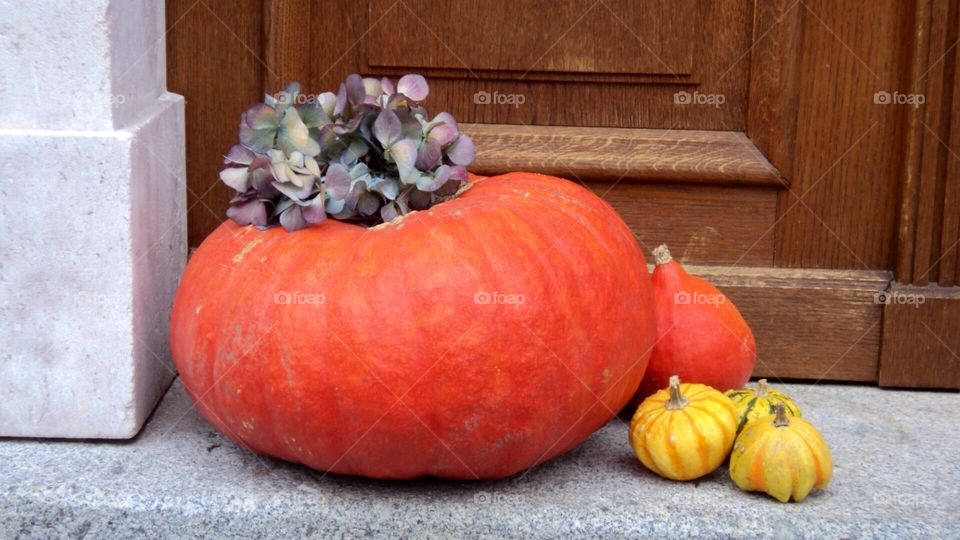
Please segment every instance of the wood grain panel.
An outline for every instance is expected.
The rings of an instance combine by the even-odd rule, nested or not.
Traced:
[[[263,87],[265,92],[276,92],[295,80],[305,84],[311,80],[311,55],[315,53],[311,48],[309,39],[319,4],[312,0],[262,0],[264,33],[263,43],[264,51],[262,57],[264,64],[264,74]]]
[[[893,276],[889,272],[763,268],[700,267],[690,266],[687,270],[716,284],[736,305],[754,332],[758,348],[758,361],[753,376],[782,379],[839,380],[874,382],[877,378],[880,351],[882,304],[877,304],[877,293],[884,290]]]
[[[821,268],[892,268],[894,261],[900,164],[902,159],[905,105],[878,104],[873,101],[876,92],[904,92],[903,77],[907,57],[900,44],[907,43],[912,29],[910,3],[891,0],[853,0],[846,2],[818,0],[800,2],[804,11],[801,38],[798,120],[793,171],[781,171],[791,181],[791,191],[782,193],[779,201],[776,258],[778,266]]]
[[[736,0],[715,0],[696,3],[696,43],[692,60],[697,86],[691,87],[687,76],[676,78],[670,75],[651,84],[600,82],[582,79],[601,75],[578,72],[555,72],[547,81],[535,71],[519,79],[524,71],[476,71],[467,63],[457,64],[462,70],[451,73],[414,65],[404,70],[366,65],[370,49],[379,45],[367,35],[377,32],[404,32],[423,40],[438,42],[429,46],[441,48],[452,38],[437,33],[423,22],[433,10],[451,15],[444,9],[421,8],[419,2],[388,2],[376,11],[369,11],[367,3],[344,0],[329,0],[323,4],[323,13],[311,21],[310,44],[312,66],[299,68],[299,77],[311,91],[334,90],[349,73],[356,72],[371,76],[394,75],[407,71],[423,72],[430,77],[431,93],[426,103],[432,111],[447,110],[464,123],[509,124],[744,131],[749,61],[744,59],[751,46],[753,3]],[[533,36],[549,36],[559,27],[547,12],[533,25],[502,34],[486,31],[472,45],[483,50],[513,45],[519,32]],[[503,20],[487,27],[512,27],[516,3],[502,4],[488,16]],[[611,42],[625,50],[633,50],[642,37],[616,10],[615,25],[628,28],[631,41]],[[521,96],[522,104],[483,102],[477,97],[483,93],[493,96]],[[675,95],[682,91],[701,98],[701,104],[677,102]],[[606,1],[592,3],[596,13],[611,13]],[[393,22],[402,16],[416,27],[399,26]],[[571,28],[568,35],[586,39]],[[616,30],[611,26],[604,31],[603,37]],[[618,74],[601,74],[605,77],[626,77]],[[714,103],[702,102],[711,97]]]
[[[262,5],[260,0],[207,0],[200,2],[189,0],[168,0],[166,5],[168,80],[169,89],[186,97],[186,156],[188,188],[188,245],[195,246],[225,219],[225,210],[234,192],[220,182],[218,174],[223,165],[220,156],[236,142],[240,113],[262,98],[262,85],[265,69],[259,58],[262,53]]]
[[[473,137],[477,148],[477,158],[470,168],[474,173],[488,175],[515,170],[526,170],[559,176],[589,178],[593,180],[652,181],[749,185],[783,187],[783,180],[777,171],[742,133],[718,131],[625,129],[471,124],[461,124],[462,130]]]
[[[889,303],[884,306],[883,348],[879,373],[879,383],[883,386],[937,388],[960,388],[960,303],[960,288],[931,286],[924,287],[894,284],[889,294]]]
[[[473,71],[488,70],[525,72],[604,73],[686,75],[692,72],[694,47],[698,40],[696,4],[694,0],[605,0],[604,4],[569,0],[521,0],[512,2],[508,9],[500,0],[447,0],[443,9],[436,9],[436,3],[429,0],[405,0],[391,24],[371,27],[370,42],[377,45],[366,48],[369,67],[463,68],[465,64]],[[370,17],[388,10],[395,0],[369,0]],[[411,31],[397,32],[398,27],[410,29],[427,28],[436,39],[424,39],[424,32]]]
[[[587,182],[588,187],[613,206],[632,230],[650,261],[652,248],[666,242],[676,259],[684,263],[731,265],[735,264],[767,266],[772,265],[773,241],[769,235],[759,238],[760,232],[771,228],[775,218],[776,190],[756,188],[730,188],[699,186],[674,186]]]

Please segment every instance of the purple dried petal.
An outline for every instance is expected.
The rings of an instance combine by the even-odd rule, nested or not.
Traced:
[[[390,109],[384,109],[378,116],[373,126],[373,132],[378,141],[386,148],[391,146],[400,138],[402,126],[401,122],[397,115]]]
[[[237,144],[237,145],[232,146],[226,156],[224,156],[224,164],[236,164],[249,165],[252,163],[256,156],[252,151],[241,145]]]
[[[258,103],[249,109],[242,115],[243,121],[250,128],[256,130],[277,127],[279,118],[275,109],[263,103]]]
[[[251,170],[249,183],[256,192],[263,198],[271,198],[277,194],[277,190],[272,185],[275,179],[270,168]]]
[[[461,181],[451,178],[439,188],[433,192],[436,197],[449,197],[455,195],[459,189],[462,183]]]
[[[384,94],[391,95],[396,93],[395,88],[392,81],[388,77],[383,77],[380,81],[381,88]]]
[[[429,131],[428,138],[431,140],[437,141],[440,146],[446,146],[453,142],[458,138],[459,132],[456,126],[444,123],[434,127]]]
[[[277,132],[276,128],[254,129],[245,124],[242,119],[239,131],[239,139],[241,144],[254,152],[262,154],[268,152],[273,146],[274,140]]]
[[[254,199],[245,203],[229,207],[227,210],[227,216],[239,225],[243,226],[251,224],[261,226],[267,225],[267,215],[265,203],[258,199]]]
[[[369,152],[369,148],[363,140],[355,139],[350,144],[343,152],[340,157],[340,162],[346,165],[351,165],[355,163]]]
[[[331,198],[338,199],[344,199],[349,194],[351,185],[351,179],[349,173],[346,168],[339,164],[330,164],[324,177],[324,183],[325,189]]]
[[[421,75],[415,74],[403,75],[399,81],[397,87],[398,92],[406,96],[415,101],[421,101],[425,99],[429,92],[427,81]]]
[[[385,105],[384,109],[398,109],[402,108],[409,107],[410,103],[410,99],[406,96],[398,93],[399,94],[392,94],[387,100],[386,107]]]
[[[250,187],[250,177],[248,169],[245,167],[231,167],[220,171],[219,176],[224,183],[238,192],[246,192]]]
[[[319,103],[314,101],[296,107],[297,112],[304,124],[308,127],[313,128],[323,126],[331,121],[330,117]]]
[[[395,203],[391,202],[386,205],[382,207],[380,211],[381,219],[385,222],[391,221],[400,215],[397,207]]]
[[[327,198],[324,203],[326,212],[332,215],[339,214],[345,209],[346,203],[344,199],[337,199]]]
[[[462,166],[451,166],[450,178],[451,180],[464,181],[468,181],[468,176],[467,169]]]
[[[347,122],[342,124],[331,124],[331,130],[338,135],[346,135],[355,133],[365,118],[361,115],[360,115],[353,118]]]
[[[337,96],[331,92],[325,92],[317,96],[317,102],[323,110],[329,121],[332,121],[337,101]]]
[[[248,168],[251,172],[255,171],[259,169],[269,169],[272,163],[270,157],[261,155],[256,157],[249,165]]]
[[[400,189],[396,180],[389,178],[376,178],[369,183],[369,189],[379,193],[384,196],[387,200],[395,200],[399,194]]]
[[[311,193],[313,189],[313,181],[308,181],[301,187],[296,187],[292,184],[284,184],[279,182],[275,182],[272,184],[274,188],[284,195],[298,204],[301,204]]]
[[[370,216],[377,212],[381,203],[381,198],[371,193],[367,192],[360,195],[357,204],[357,208],[360,214],[364,216]]]
[[[375,99],[382,94],[382,86],[381,81],[375,78],[366,77],[368,78],[363,78],[363,83],[365,94],[374,98]]]
[[[291,108],[286,111],[283,119],[278,140],[280,146],[288,155],[298,151],[310,155],[316,155],[319,151],[319,145],[309,135],[309,130],[299,116],[296,109]]]
[[[422,171],[431,171],[437,167],[440,163],[442,158],[442,152],[440,144],[434,140],[427,140],[420,148],[418,152],[415,167]]]
[[[305,221],[311,224],[320,223],[326,219],[326,213],[324,207],[324,199],[321,192],[315,196],[309,203],[301,208],[302,215]]]
[[[426,192],[431,192],[435,191],[444,185],[449,178],[450,172],[450,167],[446,165],[441,165],[433,175],[422,175],[418,180],[416,185],[419,190]]]
[[[401,133],[402,138],[410,139],[419,145],[423,138],[423,128],[419,121],[409,110],[400,109],[393,111],[401,121],[402,128]]]
[[[415,143],[408,139],[404,139],[391,146],[390,151],[390,156],[398,168],[398,172],[401,180],[407,180],[415,170],[415,165],[417,158],[417,149]]]
[[[422,210],[428,208],[432,202],[432,194],[418,190],[414,190],[410,193],[409,202],[410,207],[416,210]]]
[[[448,112],[441,112],[434,116],[430,121],[428,125],[432,128],[435,126],[442,124],[447,124],[451,125],[456,128],[458,128],[458,124],[455,118]]]
[[[461,134],[451,146],[447,150],[446,155],[452,164],[456,165],[467,166],[475,159],[475,148],[472,140],[468,135]]]
[[[347,92],[346,85],[342,83],[337,94],[336,99],[335,107],[333,116],[337,118],[343,117],[347,107]]]
[[[280,223],[286,230],[291,232],[305,228],[308,224],[302,214],[301,207],[297,205],[294,205],[283,211],[280,215]]]
[[[363,79],[357,74],[352,74],[347,77],[345,84],[348,98],[351,104],[355,106],[363,103],[366,93]]]

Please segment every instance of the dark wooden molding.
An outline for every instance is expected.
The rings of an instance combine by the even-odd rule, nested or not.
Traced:
[[[957,70],[958,53],[956,45],[960,15],[960,6],[956,0],[916,0],[909,72],[905,86],[912,95],[924,96],[924,103],[917,107],[906,107],[906,136],[901,183],[896,269],[897,279],[900,283],[922,285],[934,283],[944,286],[957,285],[960,281],[957,271],[960,258],[960,168],[960,74]]]
[[[525,72],[519,71],[443,68],[418,67],[415,71],[423,75],[430,80],[437,79],[473,79],[485,81],[523,81],[569,83],[573,82],[617,84],[654,84],[694,87],[702,83],[695,75],[673,74],[662,75],[609,73],[581,73],[534,71]],[[404,67],[374,66],[363,65],[363,71],[393,78],[397,78],[410,72],[412,68]]]
[[[779,187],[785,186],[785,180],[743,133],[724,131],[670,130],[502,125],[494,124],[464,124],[460,127],[473,138],[478,149],[476,161],[470,166],[472,171],[484,175],[523,170],[583,180],[634,181]]]
[[[892,278],[891,272],[875,271],[700,266],[687,266],[688,272],[706,278],[719,287],[737,306],[753,330],[758,346],[758,360],[754,375],[780,379],[839,380],[873,382],[877,380],[881,335],[882,304],[878,303],[877,294],[885,290]]]
[[[882,386],[960,389],[960,287],[917,286],[894,283],[887,293],[884,309],[883,339],[878,383]]]
[[[747,134],[773,165],[788,179],[792,173],[794,148],[796,137],[800,44],[802,35],[804,7],[796,0],[762,0],[754,3],[753,47],[750,56],[749,97],[747,115]]]

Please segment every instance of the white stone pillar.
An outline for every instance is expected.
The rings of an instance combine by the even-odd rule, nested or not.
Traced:
[[[175,375],[169,352],[169,314],[174,292],[186,260],[186,202],[183,98],[166,92],[164,0],[0,0],[0,293],[0,436],[95,438],[127,438],[135,436]]]

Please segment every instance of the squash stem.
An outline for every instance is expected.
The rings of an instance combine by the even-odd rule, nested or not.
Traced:
[[[653,250],[653,253],[656,265],[661,265],[666,264],[672,261],[672,257],[666,244],[662,244]]]
[[[775,418],[773,422],[773,427],[782,427],[789,426],[790,423],[786,413],[785,405],[781,402],[777,402],[775,406]]]
[[[678,376],[675,375],[670,377],[669,382],[669,393],[670,397],[665,406],[669,410],[678,410],[683,408],[687,405],[688,401],[681,393],[679,386],[681,384]]]
[[[760,379],[758,382],[758,387],[756,393],[756,397],[764,397],[768,396],[768,385],[766,379]]]

